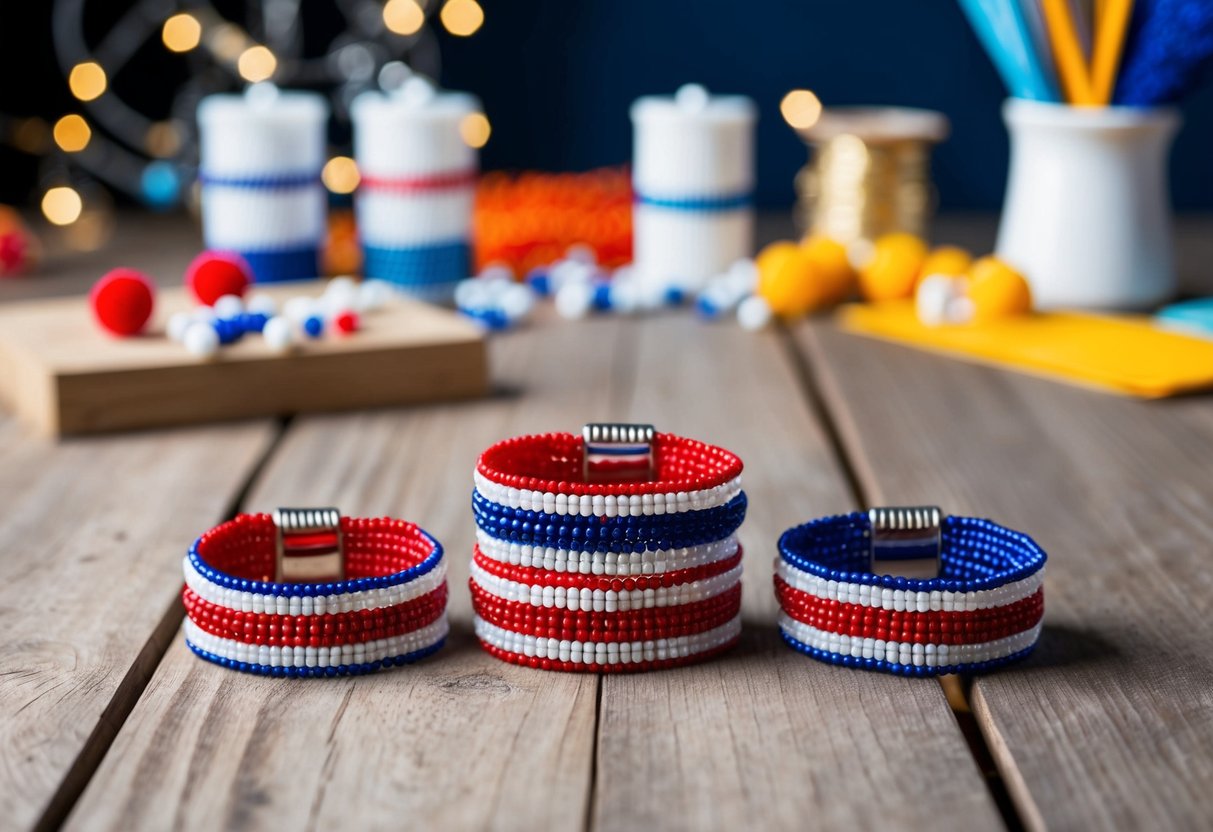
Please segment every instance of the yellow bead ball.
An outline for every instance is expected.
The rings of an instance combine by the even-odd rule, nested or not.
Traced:
[[[962,276],[969,270],[973,262],[971,254],[965,249],[955,246],[946,245],[937,247],[930,252],[922,265],[920,278],[936,274],[940,274],[952,277]]]
[[[801,244],[801,248],[812,264],[816,278],[820,282],[824,303],[831,304],[841,302],[852,294],[856,278],[855,271],[849,260],[846,246],[831,238],[819,235],[805,237]]]
[[[805,314],[821,305],[824,299],[812,260],[798,244],[788,241],[781,241],[770,244],[761,251],[756,259],[759,275],[758,294],[764,298],[774,314],[787,318],[797,317]]]
[[[1032,308],[1031,288],[1023,275],[1002,260],[988,255],[975,261],[969,271],[969,283],[967,295],[973,309],[972,322],[977,323],[986,322],[1008,317],[1028,314]]]
[[[875,241],[871,256],[858,270],[860,288],[864,297],[872,301],[880,301],[902,299],[911,297],[928,252],[925,242],[917,236],[907,233],[893,233],[882,236]]]

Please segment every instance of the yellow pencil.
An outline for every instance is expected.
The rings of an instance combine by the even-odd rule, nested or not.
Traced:
[[[1084,54],[1078,39],[1074,23],[1067,0],[1042,0],[1042,6],[1057,69],[1066,98],[1072,105],[1091,106],[1096,103],[1088,73]]]
[[[1108,105],[1111,100],[1128,24],[1133,6],[1133,0],[1103,0],[1097,23],[1092,53],[1091,76],[1092,91],[1097,104]]]

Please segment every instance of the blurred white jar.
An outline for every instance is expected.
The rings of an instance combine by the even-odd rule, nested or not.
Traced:
[[[463,93],[436,92],[425,80],[414,77],[393,93],[368,92],[359,96],[352,105],[355,157],[362,180],[355,201],[366,276],[387,280],[404,290],[428,300],[448,301],[456,283],[471,274],[471,239],[474,193],[479,154],[464,138],[465,121],[482,113],[478,99]]]
[[[635,194],[634,225],[634,262],[637,275],[644,283],[698,290],[711,277],[723,273],[734,261],[753,255],[754,129],[757,111],[752,100],[742,96],[713,96],[698,85],[685,85],[672,97],[649,96],[638,99],[631,108],[634,136],[633,183]]]
[[[283,92],[268,84],[256,84],[242,94],[221,94],[204,97],[198,108],[202,224],[205,245],[210,248],[238,252],[249,262],[259,282],[315,278],[318,273],[319,252],[326,234],[326,196],[319,177],[325,161],[328,104],[321,95],[305,92]]]
[[[1176,292],[1167,168],[1170,145],[1181,119],[1174,109],[1084,108],[1009,98],[1002,111],[1012,139],[1009,179],[997,244],[997,254],[1022,271],[1031,284],[1036,305],[1041,308],[1143,309],[1167,300]]]

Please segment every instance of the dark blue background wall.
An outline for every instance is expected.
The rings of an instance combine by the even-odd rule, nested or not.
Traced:
[[[702,83],[713,91],[744,93],[755,98],[761,111],[758,133],[759,200],[766,205],[791,204],[793,175],[805,160],[805,148],[779,116],[778,103],[786,91],[799,86],[814,90],[826,104],[898,104],[940,109],[952,119],[953,135],[935,154],[935,176],[944,208],[995,208],[1002,200],[1008,142],[998,111],[1005,91],[953,0],[514,0],[481,0],[487,14],[483,29],[470,39],[443,38],[444,85],[481,95],[495,130],[483,158],[486,167],[576,170],[628,160],[632,135],[627,113],[630,102],[640,94],[669,93],[688,80]],[[1174,198],[1178,207],[1213,209],[1213,85],[1207,85],[1183,105],[1187,122],[1180,134],[1172,160]]]

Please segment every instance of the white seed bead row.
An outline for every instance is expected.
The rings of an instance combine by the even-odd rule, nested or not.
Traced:
[[[474,626],[477,637],[498,649],[525,656],[591,665],[627,664],[645,661],[657,661],[689,657],[715,649],[737,638],[741,631],[741,619],[740,615],[721,626],[698,634],[646,641],[628,642],[580,642],[521,634],[495,626],[478,617],[474,617]]]
[[[981,643],[957,645],[935,644],[918,644],[848,636],[822,630],[799,621],[781,613],[779,617],[779,627],[794,639],[813,648],[852,657],[870,659],[874,658],[902,665],[936,667],[983,662],[1005,657],[1023,650],[1035,642],[1039,636],[1043,622],[1038,623],[1029,630],[996,640]]]
[[[477,470],[474,475],[476,489],[484,497],[494,503],[508,507],[559,515],[598,516],[610,517],[663,515],[724,506],[741,492],[741,481],[739,477],[718,486],[702,490],[632,495],[580,495],[519,489],[492,481]]]
[[[212,582],[194,568],[188,556],[183,559],[183,570],[186,585],[205,601],[242,612],[287,615],[318,615],[350,612],[394,606],[430,593],[439,587],[446,577],[446,562],[445,557],[431,570],[418,578],[395,586],[321,596],[279,596],[230,589]]]
[[[489,559],[516,566],[544,569],[550,571],[588,575],[629,576],[657,574],[716,562],[736,555],[738,546],[737,535],[732,535],[722,540],[702,545],[675,549],[624,553],[574,551],[502,541],[479,529],[477,535],[480,551]]]
[[[485,591],[507,602],[528,603],[533,606],[577,611],[612,612],[684,605],[708,599],[724,593],[738,584],[742,574],[741,565],[713,577],[674,586],[620,591],[571,587],[557,587],[525,584],[501,578],[489,573],[473,561],[471,565],[471,577]]]
[[[387,638],[361,643],[327,647],[278,647],[250,644],[216,636],[201,629],[190,619],[185,619],[185,635],[188,642],[205,651],[230,660],[274,667],[322,667],[369,663],[415,652],[435,644],[450,632],[445,612],[438,620],[420,629]]]
[[[963,612],[1002,606],[1013,603],[1034,594],[1043,582],[1043,568],[1023,579],[987,590],[960,592],[935,590],[927,592],[886,588],[872,585],[828,580],[796,568],[778,556],[775,560],[775,573],[792,587],[819,598],[862,606],[895,611],[926,612],[930,611]]]

